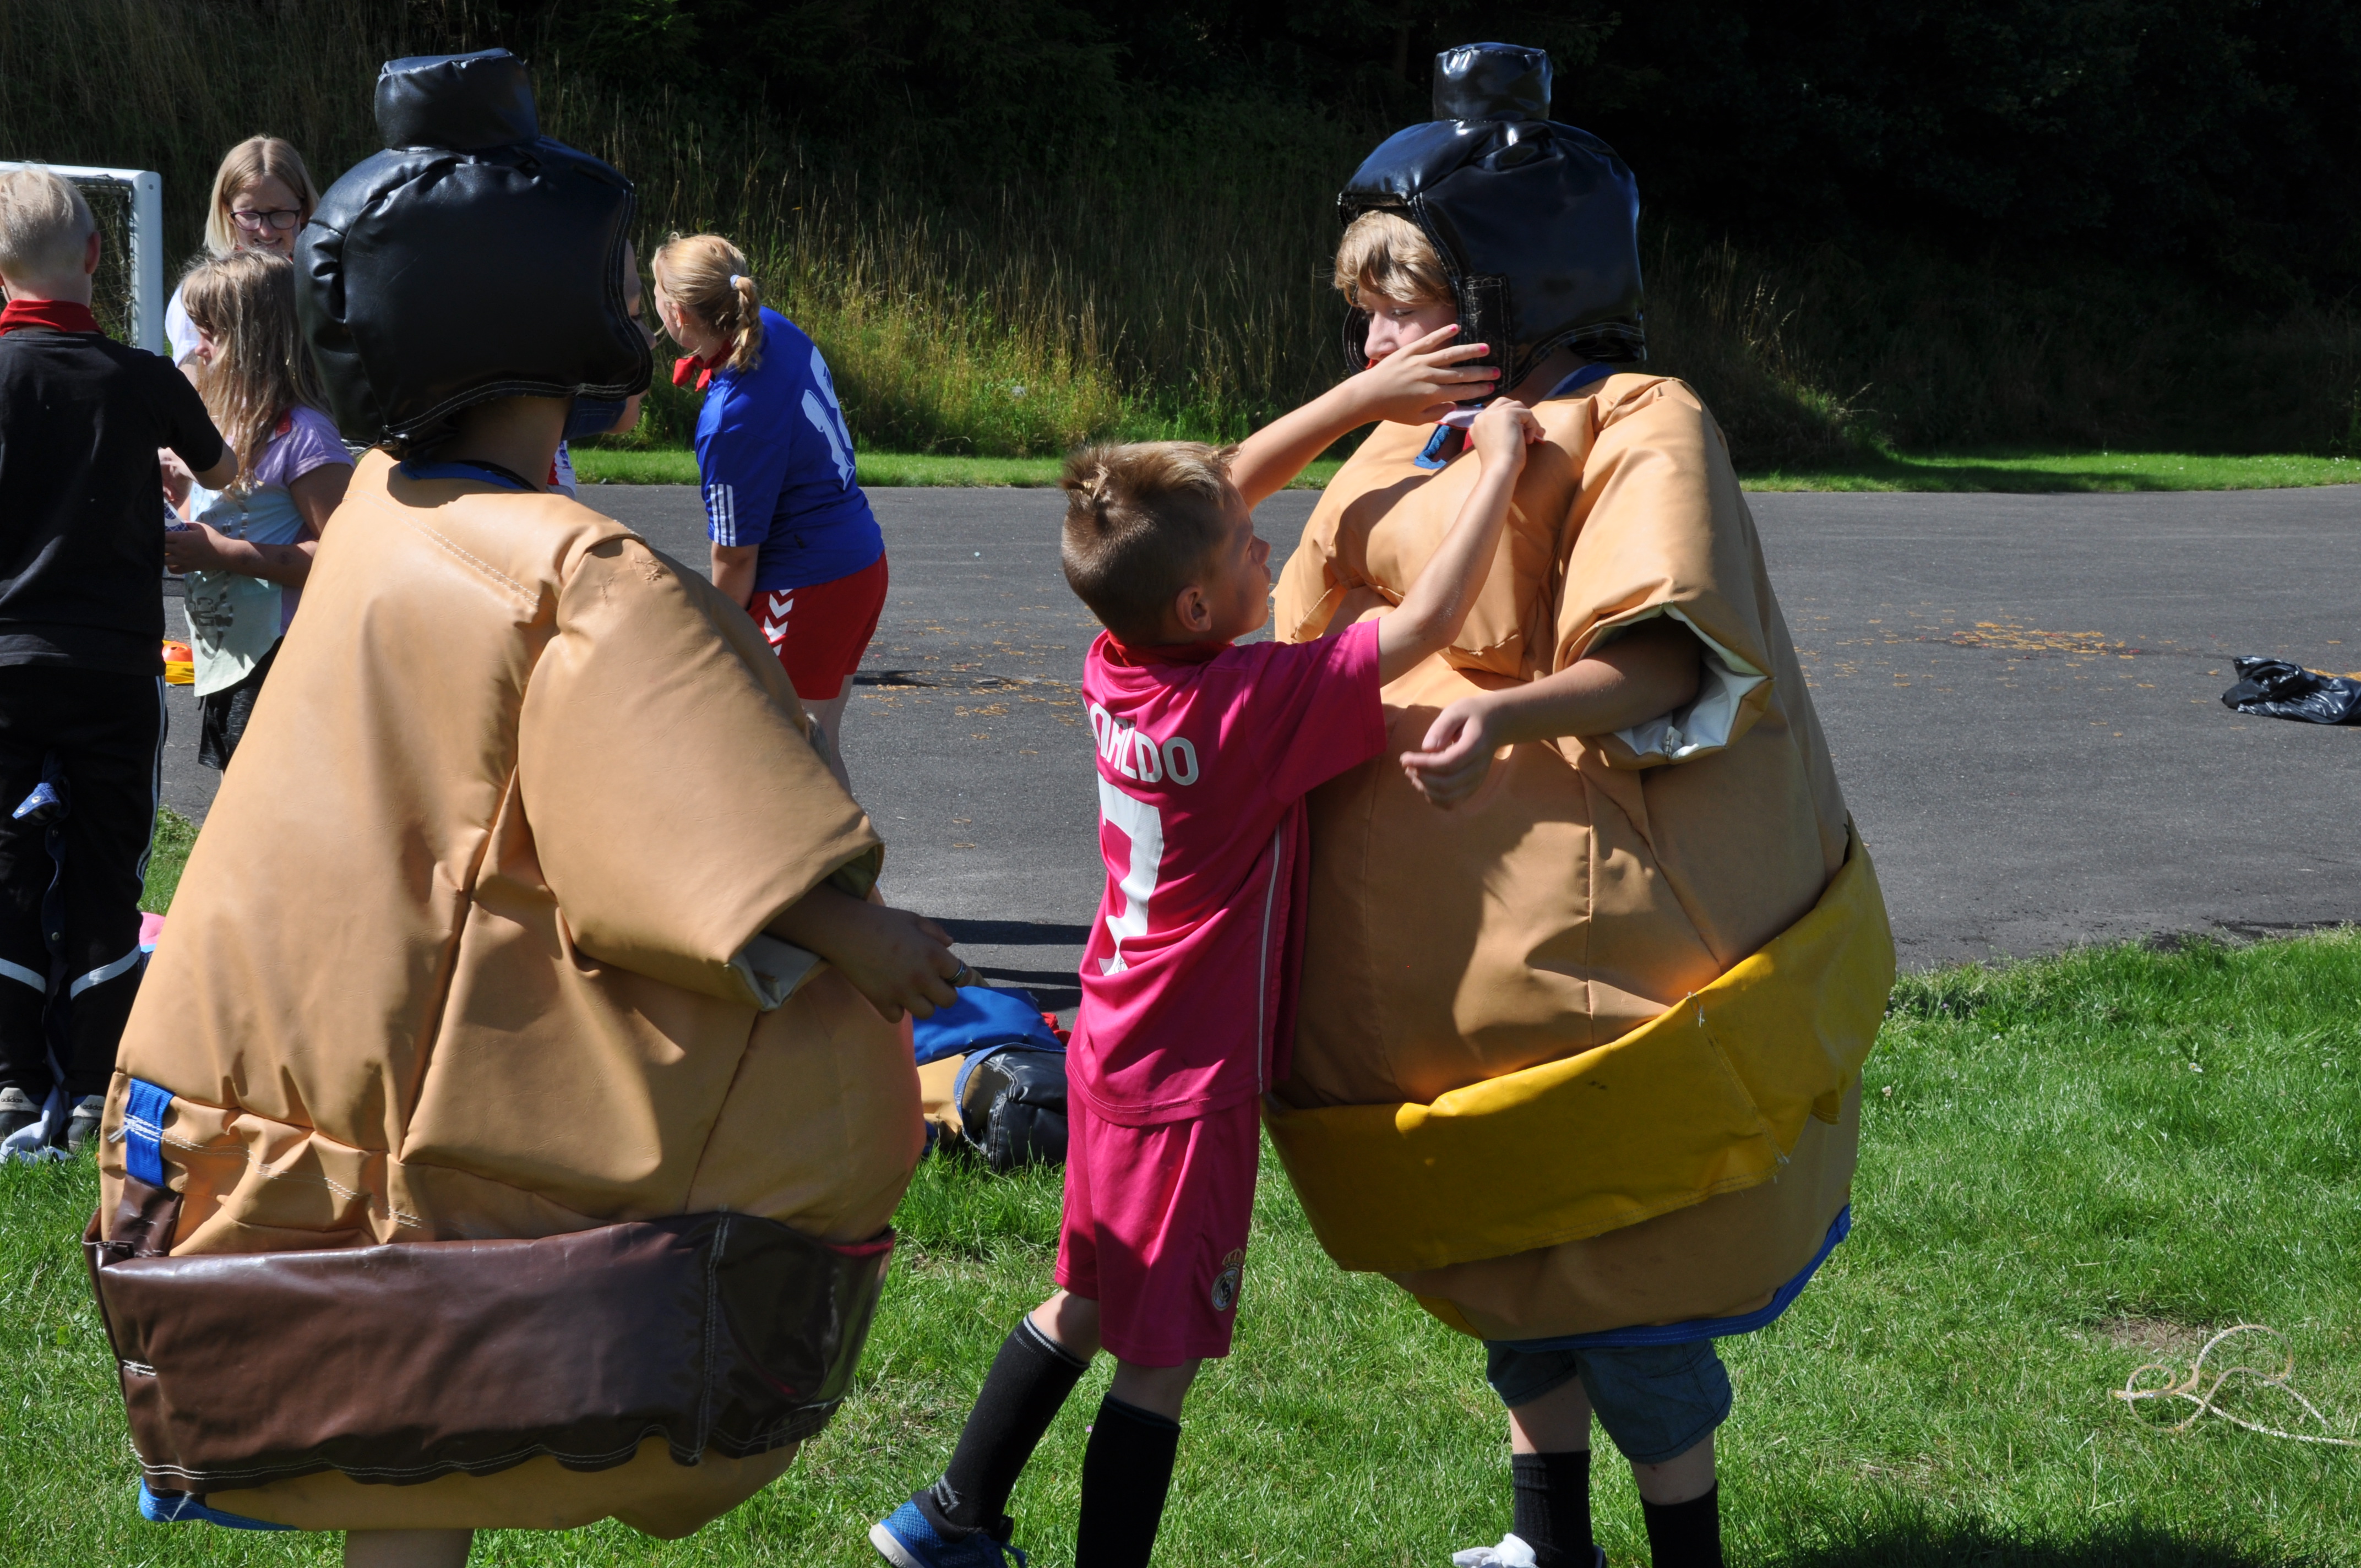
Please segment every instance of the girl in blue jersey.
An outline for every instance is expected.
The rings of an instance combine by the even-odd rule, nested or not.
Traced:
[[[824,358],[809,338],[782,314],[763,307],[744,254],[718,236],[674,236],[653,258],[657,310],[663,326],[687,353],[675,366],[674,382],[706,391],[695,436],[716,585],[752,613],[821,731],[822,751],[840,782],[850,787],[838,740],[855,672],[878,623],[889,583],[881,532],[856,480],[853,445]]]

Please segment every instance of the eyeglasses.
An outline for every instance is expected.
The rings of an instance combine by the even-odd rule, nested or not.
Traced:
[[[302,222],[302,214],[297,209],[281,209],[268,211],[233,209],[229,215],[239,227],[249,232],[259,233],[266,227],[280,232],[291,231]]]

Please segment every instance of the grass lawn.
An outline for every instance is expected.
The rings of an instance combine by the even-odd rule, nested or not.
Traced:
[[[1725,1345],[1739,1398],[1720,1447],[1730,1560],[1830,1568],[1980,1563],[2048,1568],[2361,1564],[2361,1452],[2279,1442],[2215,1421],[2173,1435],[2108,1396],[2143,1361],[2189,1356],[2206,1328],[2251,1320],[2290,1335],[2301,1387],[2353,1436],[2361,1392],[2361,933],[2350,931],[2244,947],[2103,948],[2021,965],[1905,979],[1865,1079],[1864,1147],[1853,1235],[1778,1325]],[[1235,1355],[1205,1373],[1193,1398],[1159,1561],[1172,1563],[1430,1564],[1508,1527],[1504,1424],[1480,1380],[1478,1348],[1426,1320],[1391,1286],[1329,1266],[1275,1166],[1266,1163]],[[855,1396],[778,1486],[686,1542],[653,1543],[613,1524],[566,1536],[485,1536],[478,1563],[868,1564],[864,1527],[940,1466],[990,1355],[1016,1316],[1049,1288],[1059,1180],[1053,1173],[997,1179],[941,1161],[924,1168],[898,1218],[904,1239]],[[10,1370],[0,1426],[1,1557],[14,1563],[331,1563],[334,1539],[141,1525],[116,1390],[74,1245],[96,1190],[89,1162],[0,1169],[0,1357]],[[1106,1376],[1101,1368],[1075,1397],[1015,1497],[1020,1541],[1052,1567],[1069,1562],[1083,1429]],[[1619,1464],[1598,1468],[1599,1537],[1617,1565],[1647,1561],[1635,1499]],[[2296,1426],[2301,1415],[2267,1392],[2238,1406],[2271,1425]]]
[[[1741,477],[1744,488],[1760,490],[1994,491],[2027,493],[2269,488],[2361,482],[2361,459],[2293,455],[2251,456],[2110,453],[2090,454],[1999,454],[1917,456],[1868,453],[1844,466],[1749,473]],[[1056,484],[1061,458],[977,458],[863,452],[859,460],[858,481],[865,487],[949,486],[1039,487]],[[695,484],[698,481],[693,453],[673,450],[585,450],[574,453],[577,473],[586,483]],[[1333,477],[1342,461],[1313,463],[1291,488],[1321,488]]]
[[[1916,455],[1865,454],[1854,463],[1820,468],[1750,473],[1741,477],[1744,488],[1763,490],[1870,490],[2040,492],[2106,492],[2239,489],[2305,487],[2361,482],[2361,459],[2296,455],[2213,455],[2194,454],[2102,452],[2093,454],[2011,453]]]
[[[196,824],[167,806],[159,809],[140,908],[160,914],[168,910],[198,831]]]

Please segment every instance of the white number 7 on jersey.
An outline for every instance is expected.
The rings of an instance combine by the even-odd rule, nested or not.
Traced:
[[[1124,911],[1107,921],[1115,944],[1114,956],[1102,960],[1103,973],[1113,974],[1127,968],[1121,946],[1126,938],[1142,938],[1148,933],[1150,904],[1158,881],[1163,845],[1160,814],[1157,806],[1136,799],[1102,777],[1098,781],[1102,818],[1126,835],[1130,845],[1129,870],[1118,883],[1126,900]]]

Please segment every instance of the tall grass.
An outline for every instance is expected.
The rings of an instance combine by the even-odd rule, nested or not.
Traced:
[[[1213,98],[1135,104],[1114,142],[1090,150],[1055,180],[985,179],[955,189],[918,179],[920,148],[867,145],[855,159],[797,140],[764,115],[626,89],[545,56],[536,60],[544,128],[616,163],[640,184],[642,257],[670,231],[718,230],[746,247],[770,298],[822,344],[862,441],[891,449],[983,455],[1051,454],[1092,435],[1237,437],[1340,375],[1337,304],[1327,284],[1335,191],[1381,129],[1314,108]],[[2272,319],[2227,313],[2206,292],[2097,258],[2065,260],[2051,277],[1891,246],[1863,256],[1834,245],[1769,254],[1733,246],[1707,225],[1650,217],[1645,233],[1653,369],[1690,378],[1712,404],[1742,461],[1760,466],[1841,458],[1862,445],[2361,452],[2361,322],[2345,307]],[[324,181],[375,148],[369,86],[388,55],[506,42],[532,56],[533,39],[489,38],[465,0],[11,0],[0,8],[0,156],[149,167],[163,172],[174,250],[194,251],[214,160],[233,141],[264,128],[295,140]],[[638,443],[677,444],[693,422],[693,399],[661,384]]]

